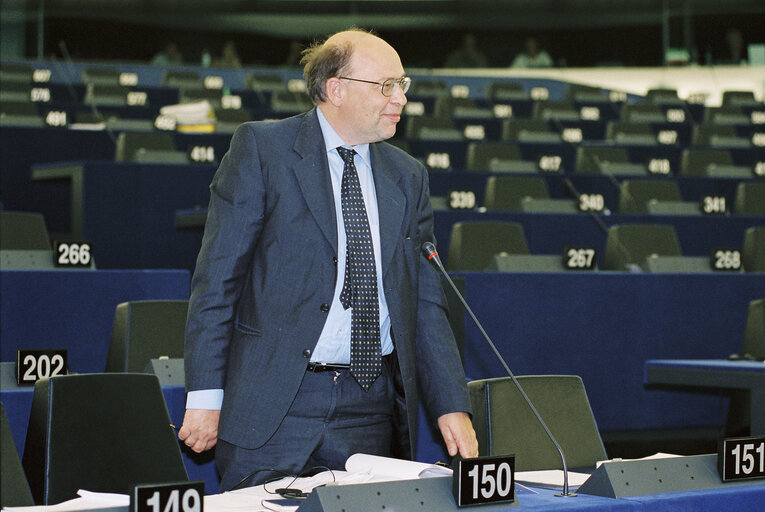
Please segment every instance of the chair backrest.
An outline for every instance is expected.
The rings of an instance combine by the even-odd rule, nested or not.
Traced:
[[[172,136],[168,133],[150,133],[128,132],[123,132],[118,135],[115,153],[115,161],[122,162],[136,161],[136,154],[141,150],[161,151],[174,152],[175,148],[174,142]]]
[[[753,91],[731,90],[723,91],[722,102],[722,106],[743,106],[758,105],[759,103],[754,96]]]
[[[598,146],[580,146],[577,150],[575,172],[580,173],[601,173],[601,164],[606,163],[625,163],[629,162],[627,149],[622,147]]]
[[[473,411],[473,424],[478,438],[480,455],[502,455],[515,454],[516,471],[562,469],[562,464],[558,453],[510,378],[505,377],[472,381],[468,385]],[[597,461],[606,459],[606,453],[581,378],[577,376],[552,375],[548,376],[521,376],[516,379],[563,450],[568,468],[593,467]]]
[[[740,182],[737,186],[734,208],[734,213],[740,215],[765,215],[765,183],[749,182]]]
[[[492,176],[487,181],[484,201],[484,205],[487,210],[497,210],[522,211],[521,203],[524,198],[546,199],[550,196],[544,179],[540,177],[510,176]]]
[[[51,246],[48,233],[43,215],[39,213],[35,213],[4,211],[0,211],[0,250],[51,250]]]
[[[708,167],[712,164],[726,166],[732,165],[733,163],[730,153],[726,150],[722,149],[685,149],[682,154],[681,161],[681,175],[706,176]]]
[[[628,265],[642,265],[647,257],[654,254],[661,256],[682,256],[682,251],[673,225],[637,225],[615,225],[610,227],[608,231],[603,267],[604,270],[615,270],[622,271],[626,269]]]
[[[0,448],[2,455],[0,459],[0,507],[29,506],[35,505],[32,496],[18,453],[16,446],[11,434],[10,427],[3,404],[0,402]]]
[[[743,343],[742,344],[742,353],[751,355],[759,359],[765,358],[765,299],[754,300],[749,303]]]
[[[742,257],[744,269],[748,272],[765,272],[765,226],[749,227],[745,232]]]
[[[497,101],[512,99],[525,99],[529,96],[527,92],[525,92],[523,84],[519,82],[506,82],[490,82],[487,88],[487,98]]]
[[[556,131],[551,130],[547,122],[543,119],[526,119],[511,118],[502,122],[502,140],[513,140],[523,139],[525,135],[530,133],[545,134],[552,136],[558,135]]]
[[[407,118],[406,133],[407,137],[411,139],[446,140],[461,140],[463,137],[461,132],[455,128],[452,118],[444,116],[416,116]]]
[[[519,147],[515,144],[504,142],[497,142],[477,143],[473,142],[468,145],[466,157],[466,170],[485,171],[491,170],[491,160],[497,160],[510,161],[522,159]]]
[[[676,89],[668,88],[650,88],[646,93],[646,103],[655,105],[674,104],[681,103]]]
[[[116,307],[105,372],[143,372],[150,360],[164,356],[171,358],[183,358],[184,348],[184,340],[188,302],[183,300],[146,300],[121,303]]]
[[[677,183],[672,180],[626,180],[622,182],[620,189],[619,213],[648,213],[647,203],[652,200],[661,201],[681,201],[682,199]]]
[[[136,484],[188,480],[187,475],[158,380],[153,374],[69,374],[41,380],[35,385],[23,459],[23,465],[36,503],[48,505],[75,498],[78,488],[97,492],[128,493],[131,486]]]
[[[504,222],[482,222],[459,222],[453,225],[446,265],[449,271],[483,271],[488,267],[494,255],[503,252],[518,254],[529,254],[528,248],[522,226],[516,223]]]

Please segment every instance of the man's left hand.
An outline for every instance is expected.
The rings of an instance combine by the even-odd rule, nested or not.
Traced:
[[[459,452],[460,456],[464,458],[478,457],[478,444],[469,414],[462,412],[455,412],[442,415],[438,418],[437,423],[446,445],[449,455],[454,456]]]

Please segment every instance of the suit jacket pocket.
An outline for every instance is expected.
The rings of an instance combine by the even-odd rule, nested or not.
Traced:
[[[243,334],[253,336],[259,336],[262,334],[261,330],[246,325],[239,322],[234,323],[234,329],[238,331]]]

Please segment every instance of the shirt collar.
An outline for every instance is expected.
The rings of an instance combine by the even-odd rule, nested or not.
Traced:
[[[364,161],[371,169],[369,143],[354,145],[356,146],[348,146],[337,133],[326,118],[320,108],[318,106],[316,109],[318,119],[325,143],[326,152],[328,153],[334,150],[339,146],[344,146],[354,150]]]

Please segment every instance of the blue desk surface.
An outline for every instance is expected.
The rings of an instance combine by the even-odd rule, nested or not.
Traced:
[[[695,359],[680,359],[678,360],[649,360],[645,362],[646,367],[659,367],[700,370],[746,372],[765,373],[765,362],[743,360],[735,361],[720,359],[705,359],[701,360]]]

